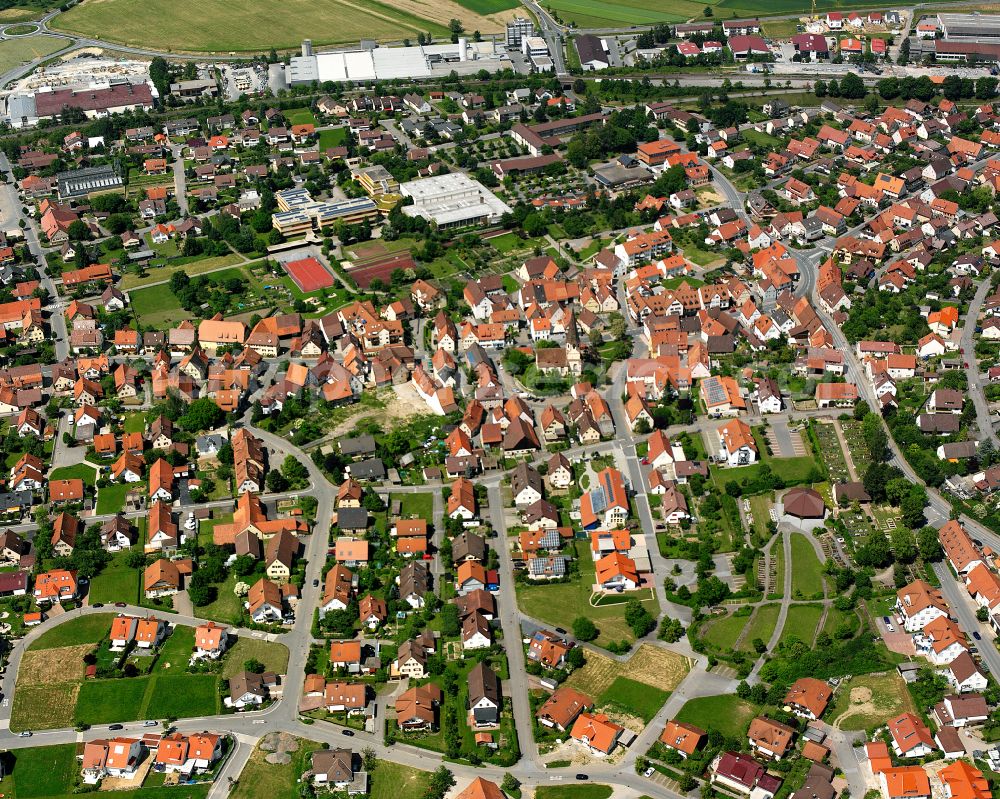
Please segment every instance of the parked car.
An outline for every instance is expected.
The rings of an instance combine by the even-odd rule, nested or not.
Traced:
[[[981,635],[978,631],[974,631],[972,634],[974,639],[978,641],[981,641]]]
[[[893,633],[896,631],[894,626],[890,623],[889,623],[885,625],[888,631],[888,632]]]
[[[344,729],[343,731],[342,729],[342,734],[348,737],[352,737],[356,734],[351,730],[349,729]]]
[[[143,727],[150,727],[157,726],[158,722],[154,720],[147,720],[143,722]]]
[[[655,770],[653,767],[648,767],[644,772],[644,776],[648,778],[652,776]]]
[[[575,775],[575,779],[583,781],[584,780],[588,780],[589,778],[587,774],[582,773],[578,773]]]
[[[113,725],[109,725],[109,730],[115,731],[116,730],[120,730],[124,729],[124,728],[122,724],[111,724]]]
[[[20,733],[19,736],[20,737],[24,738],[31,737],[33,733],[31,731],[25,730]]]

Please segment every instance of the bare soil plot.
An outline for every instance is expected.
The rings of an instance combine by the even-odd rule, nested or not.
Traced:
[[[567,683],[592,697],[599,696],[609,689],[616,679],[623,676],[664,691],[673,691],[690,670],[690,662],[683,656],[649,644],[643,644],[628,661],[624,663],[603,655],[588,651],[586,666],[572,674]]]
[[[18,670],[17,686],[43,685],[83,678],[85,669],[82,659],[85,654],[95,648],[90,643],[43,650],[30,650],[24,653]]]
[[[10,726],[12,731],[64,728],[74,726],[74,712],[81,683],[77,682],[62,682],[42,685],[26,685],[15,690]]]

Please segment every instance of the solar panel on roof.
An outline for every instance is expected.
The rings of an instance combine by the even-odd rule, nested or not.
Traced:
[[[726,392],[723,386],[719,380],[712,378],[706,384],[706,389],[708,396],[708,400],[711,405],[721,404],[727,401],[728,397]]]

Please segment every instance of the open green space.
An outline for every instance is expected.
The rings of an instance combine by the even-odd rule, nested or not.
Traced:
[[[171,13],[149,16],[146,5],[139,0],[89,0],[53,19],[53,26],[65,31],[114,41],[131,46],[147,46],[162,50],[181,50],[191,52],[220,52],[297,48],[304,38],[312,38],[315,44],[356,42],[362,38],[385,39],[415,38],[419,32],[429,32],[438,37],[447,37],[447,18],[433,20],[372,0],[360,3],[349,0],[332,0],[319,4],[301,0],[288,0],[282,7],[282,13],[276,14],[272,5],[262,0],[252,0],[237,6],[218,0],[181,0],[171,4]],[[488,20],[469,13],[463,20],[467,27],[487,30]]]
[[[143,277],[134,272],[129,272],[124,275],[118,285],[121,290],[130,292],[156,284],[166,284],[175,272],[184,272],[192,277],[202,274],[217,271],[243,263],[244,259],[236,254],[222,256],[204,258],[152,268]]]
[[[40,650],[85,644],[95,644],[109,633],[114,613],[89,614],[51,628],[44,633],[29,646],[29,650]]]
[[[784,639],[795,637],[807,644],[811,645],[815,637],[824,609],[818,605],[790,605],[781,636]]]
[[[329,148],[343,145],[347,139],[347,128],[340,127],[321,131],[318,140],[320,150],[325,150]]]
[[[595,784],[578,785],[540,786],[535,789],[535,799],[608,799],[612,794],[612,789],[609,785]]]
[[[307,108],[295,108],[282,112],[290,125],[307,124],[316,124],[316,120],[311,110]]]
[[[750,652],[753,648],[753,641],[758,638],[766,644],[773,634],[780,611],[780,605],[776,604],[766,604],[758,606],[748,626],[740,648]]]
[[[96,479],[96,472],[93,466],[86,463],[81,463],[71,466],[61,467],[53,470],[49,477],[49,481],[72,479],[80,479],[88,486],[94,486]]]
[[[613,641],[634,640],[634,635],[624,620],[625,600],[612,604],[591,605],[592,587],[596,579],[595,566],[586,544],[580,545],[574,542],[579,558],[579,574],[566,582],[548,585],[517,584],[518,604],[527,615],[568,629],[577,616],[588,616],[599,629],[597,645],[605,645]],[[639,598],[652,615],[658,615],[659,606],[650,588],[630,593],[628,598]],[[567,554],[573,556],[572,549]]]
[[[91,579],[89,594],[89,600],[91,604],[99,603],[110,604],[118,602],[138,603],[141,574],[141,570],[129,568],[121,558],[116,558],[111,564]]]
[[[839,629],[850,630],[852,635],[856,633],[860,624],[860,620],[856,611],[841,611],[833,607],[829,607],[822,631],[828,635],[835,636]]]
[[[126,496],[131,486],[125,483],[115,483],[99,488],[98,493],[97,507],[96,511],[97,515],[109,515],[117,513],[124,508]]]
[[[654,687],[625,677],[617,677],[608,689],[595,700],[600,707],[608,707],[640,718],[648,724],[667,700],[670,693]]]
[[[216,597],[214,601],[198,609],[199,617],[235,624],[241,620],[242,604],[242,599],[234,594],[234,588],[239,579],[235,573],[230,573],[224,582],[216,586]]]
[[[855,676],[838,687],[832,706],[825,714],[825,719],[834,726],[844,730],[864,730],[883,723],[888,719],[906,711],[917,712],[912,699],[903,679],[895,671],[887,674]]]
[[[803,534],[791,534],[792,570],[792,598],[809,598],[823,594],[823,581],[822,566],[811,542]]]
[[[720,650],[727,652],[733,649],[740,634],[749,620],[749,615],[734,615],[730,614],[708,621],[701,630],[700,637],[706,642]]]
[[[279,643],[269,642],[254,638],[241,637],[230,651],[222,671],[222,678],[226,679],[243,670],[245,662],[251,659],[256,660],[263,664],[266,670],[280,674],[284,674],[287,668],[289,655],[288,648]]]
[[[77,744],[62,744],[53,746],[28,747],[4,752],[3,759],[5,776],[0,782],[0,795],[9,799],[67,799],[80,794],[75,791],[80,767],[76,754]],[[151,773],[146,779],[144,786],[115,792],[117,799],[205,799],[211,787],[211,783],[177,786],[163,786],[162,781],[163,776]]]
[[[169,284],[164,284],[130,291],[131,305],[137,320],[142,324],[157,327],[171,326],[186,318],[190,318],[190,314],[183,309],[177,297],[170,289]]]
[[[6,72],[24,63],[48,56],[64,48],[70,44],[70,40],[62,37],[44,36],[34,36],[16,39],[7,39],[0,42],[0,72]]]
[[[392,499],[398,499],[401,503],[401,516],[405,518],[410,517],[421,518],[431,522],[433,519],[433,495],[430,493],[406,493],[402,494],[392,495]]]
[[[759,712],[755,706],[733,694],[693,698],[682,706],[676,717],[678,721],[689,723],[706,730],[716,730],[729,738],[740,738],[744,736],[751,720]]]
[[[145,705],[144,697],[147,695],[152,677],[134,677],[126,679],[88,680],[81,685],[75,712],[77,722],[93,725],[132,721],[142,718],[141,712]]]

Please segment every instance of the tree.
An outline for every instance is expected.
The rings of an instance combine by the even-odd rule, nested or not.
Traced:
[[[598,631],[592,620],[583,616],[579,616],[573,622],[572,627],[574,635],[577,639],[584,641],[592,641],[597,637]]]
[[[447,603],[442,606],[440,614],[441,618],[441,635],[448,637],[457,636],[461,631],[461,625],[457,606],[452,603]]]
[[[501,783],[501,790],[508,795],[514,793],[520,786],[519,782],[510,772],[506,772]]]
[[[307,467],[303,464],[293,455],[287,455],[283,462],[281,469],[282,474],[292,486],[304,486],[308,481],[309,475]]]
[[[265,664],[254,658],[244,661],[244,669],[248,672],[255,674],[262,674],[265,669]]]
[[[867,90],[862,79],[856,73],[850,72],[842,78],[840,82],[840,95],[845,98],[852,99],[861,99],[867,94]]]
[[[195,433],[219,427],[225,419],[225,414],[211,397],[203,397],[193,401],[188,407],[187,411],[179,421],[182,427],[189,432]]]
[[[942,558],[943,553],[938,532],[933,527],[925,526],[917,534],[917,546],[921,559],[927,562],[936,562]]]
[[[366,746],[362,751],[362,764],[365,771],[369,773],[374,771],[378,763],[377,754],[374,748],[370,746]]]
[[[282,475],[280,471],[271,469],[267,475],[265,482],[266,488],[273,493],[280,493],[288,489],[288,480]]]
[[[684,633],[684,628],[682,623],[678,619],[666,618],[660,625],[657,637],[661,640],[670,643],[674,643],[680,640]]]
[[[90,238],[90,229],[83,221],[78,219],[71,222],[67,230],[67,234],[70,239],[76,241],[83,241]]]
[[[196,584],[193,580],[188,588],[188,596],[192,603],[196,607],[202,607],[209,604],[214,600],[215,595],[215,591],[209,584]]]
[[[573,646],[566,655],[566,662],[574,669],[581,668],[586,664],[584,650],[578,646]]]
[[[437,768],[431,775],[427,789],[424,795],[424,799],[443,799],[444,795],[455,785],[454,775],[446,766],[442,765]]]
[[[639,600],[634,598],[629,600],[626,606],[624,616],[625,620],[637,638],[642,638],[650,632],[656,627],[656,620],[642,604]]]

